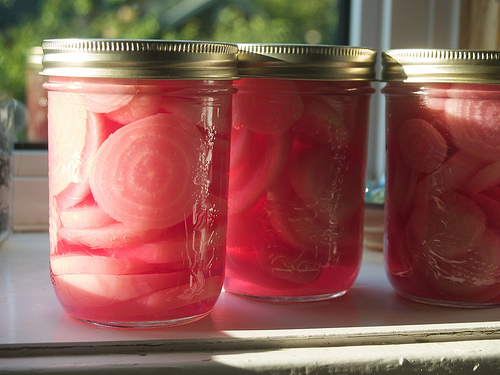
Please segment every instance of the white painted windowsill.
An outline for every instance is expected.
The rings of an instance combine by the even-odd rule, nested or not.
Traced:
[[[182,326],[160,329],[111,329],[78,322],[66,316],[58,302],[51,285],[48,266],[49,238],[47,233],[15,233],[0,246],[0,366],[0,371],[50,373],[149,373],[227,374],[244,373],[275,374],[295,373],[398,374],[429,373],[452,374],[487,374],[500,372],[500,309],[459,309],[430,306],[406,300],[395,294],[384,273],[382,252],[365,250],[361,273],[349,293],[337,299],[325,302],[291,305],[277,305],[247,300],[224,292],[209,316],[197,322]]]

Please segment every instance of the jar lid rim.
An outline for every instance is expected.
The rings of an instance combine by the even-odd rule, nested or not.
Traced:
[[[453,82],[495,84],[500,83],[500,51],[492,50],[441,49],[395,49],[382,52],[382,65],[381,80],[388,82],[394,81],[405,82]]]
[[[304,44],[270,43],[239,43],[238,48],[238,72],[241,77],[322,80],[341,80],[345,81],[362,80],[366,81],[375,80],[376,74],[375,70],[377,51],[369,48],[340,45]]]
[[[68,39],[48,39],[43,42],[43,75],[79,77],[158,79],[191,79],[214,80],[231,80],[237,78],[237,46],[231,43],[177,40],[135,39],[103,39],[99,38],[91,39],[70,38]]]

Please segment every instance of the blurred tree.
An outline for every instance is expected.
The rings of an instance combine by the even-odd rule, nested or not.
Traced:
[[[26,55],[30,47],[40,45],[44,39],[77,37],[128,38],[214,40],[229,42],[319,43],[340,44],[338,28],[341,22],[339,8],[342,0],[303,0],[297,1],[281,0],[82,0],[0,0],[0,91],[10,92],[19,100],[24,101],[25,93],[25,79]]]

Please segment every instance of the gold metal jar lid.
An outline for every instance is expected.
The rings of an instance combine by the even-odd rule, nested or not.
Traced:
[[[396,49],[382,52],[382,81],[417,82],[451,82],[493,84],[500,84],[500,51],[474,50],[430,49]]]
[[[43,41],[43,75],[52,76],[79,77],[154,79],[225,80],[230,80],[238,78],[237,69],[237,48],[235,44],[212,42],[190,41],[99,39],[52,39]]]
[[[345,81],[367,81],[375,79],[376,51],[368,48],[343,46],[294,44],[238,44],[238,70],[240,77],[268,78]]]

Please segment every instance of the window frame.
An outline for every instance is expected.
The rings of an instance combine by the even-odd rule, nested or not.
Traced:
[[[362,46],[375,49],[379,52],[378,56],[377,73],[380,78],[380,52],[390,49],[407,48],[444,48],[457,49],[459,45],[461,5],[461,0],[422,0],[418,1],[408,0],[352,0],[350,6],[349,44],[353,46]],[[377,89],[371,100],[367,170],[367,179],[378,181],[384,176],[385,170],[385,100],[380,91],[384,84],[380,82],[376,82],[372,85]],[[416,25],[415,19],[421,20]],[[410,31],[408,25],[412,25]]]
[[[352,46],[364,46],[381,51],[393,48],[458,48],[459,41],[461,0],[424,0],[420,1],[406,0],[351,0],[349,5],[342,0],[343,6],[347,6],[349,15],[348,44]],[[20,150],[14,150],[14,200],[13,227],[14,231],[39,231],[48,230],[48,182],[47,151],[39,150]],[[373,82],[377,92],[372,97],[370,113],[368,156],[367,165],[367,178],[378,181],[385,174],[385,101],[380,91],[383,86],[382,82]],[[413,25],[415,17],[422,17],[419,26],[408,32],[407,25]],[[378,75],[380,68],[380,53],[378,59]]]

